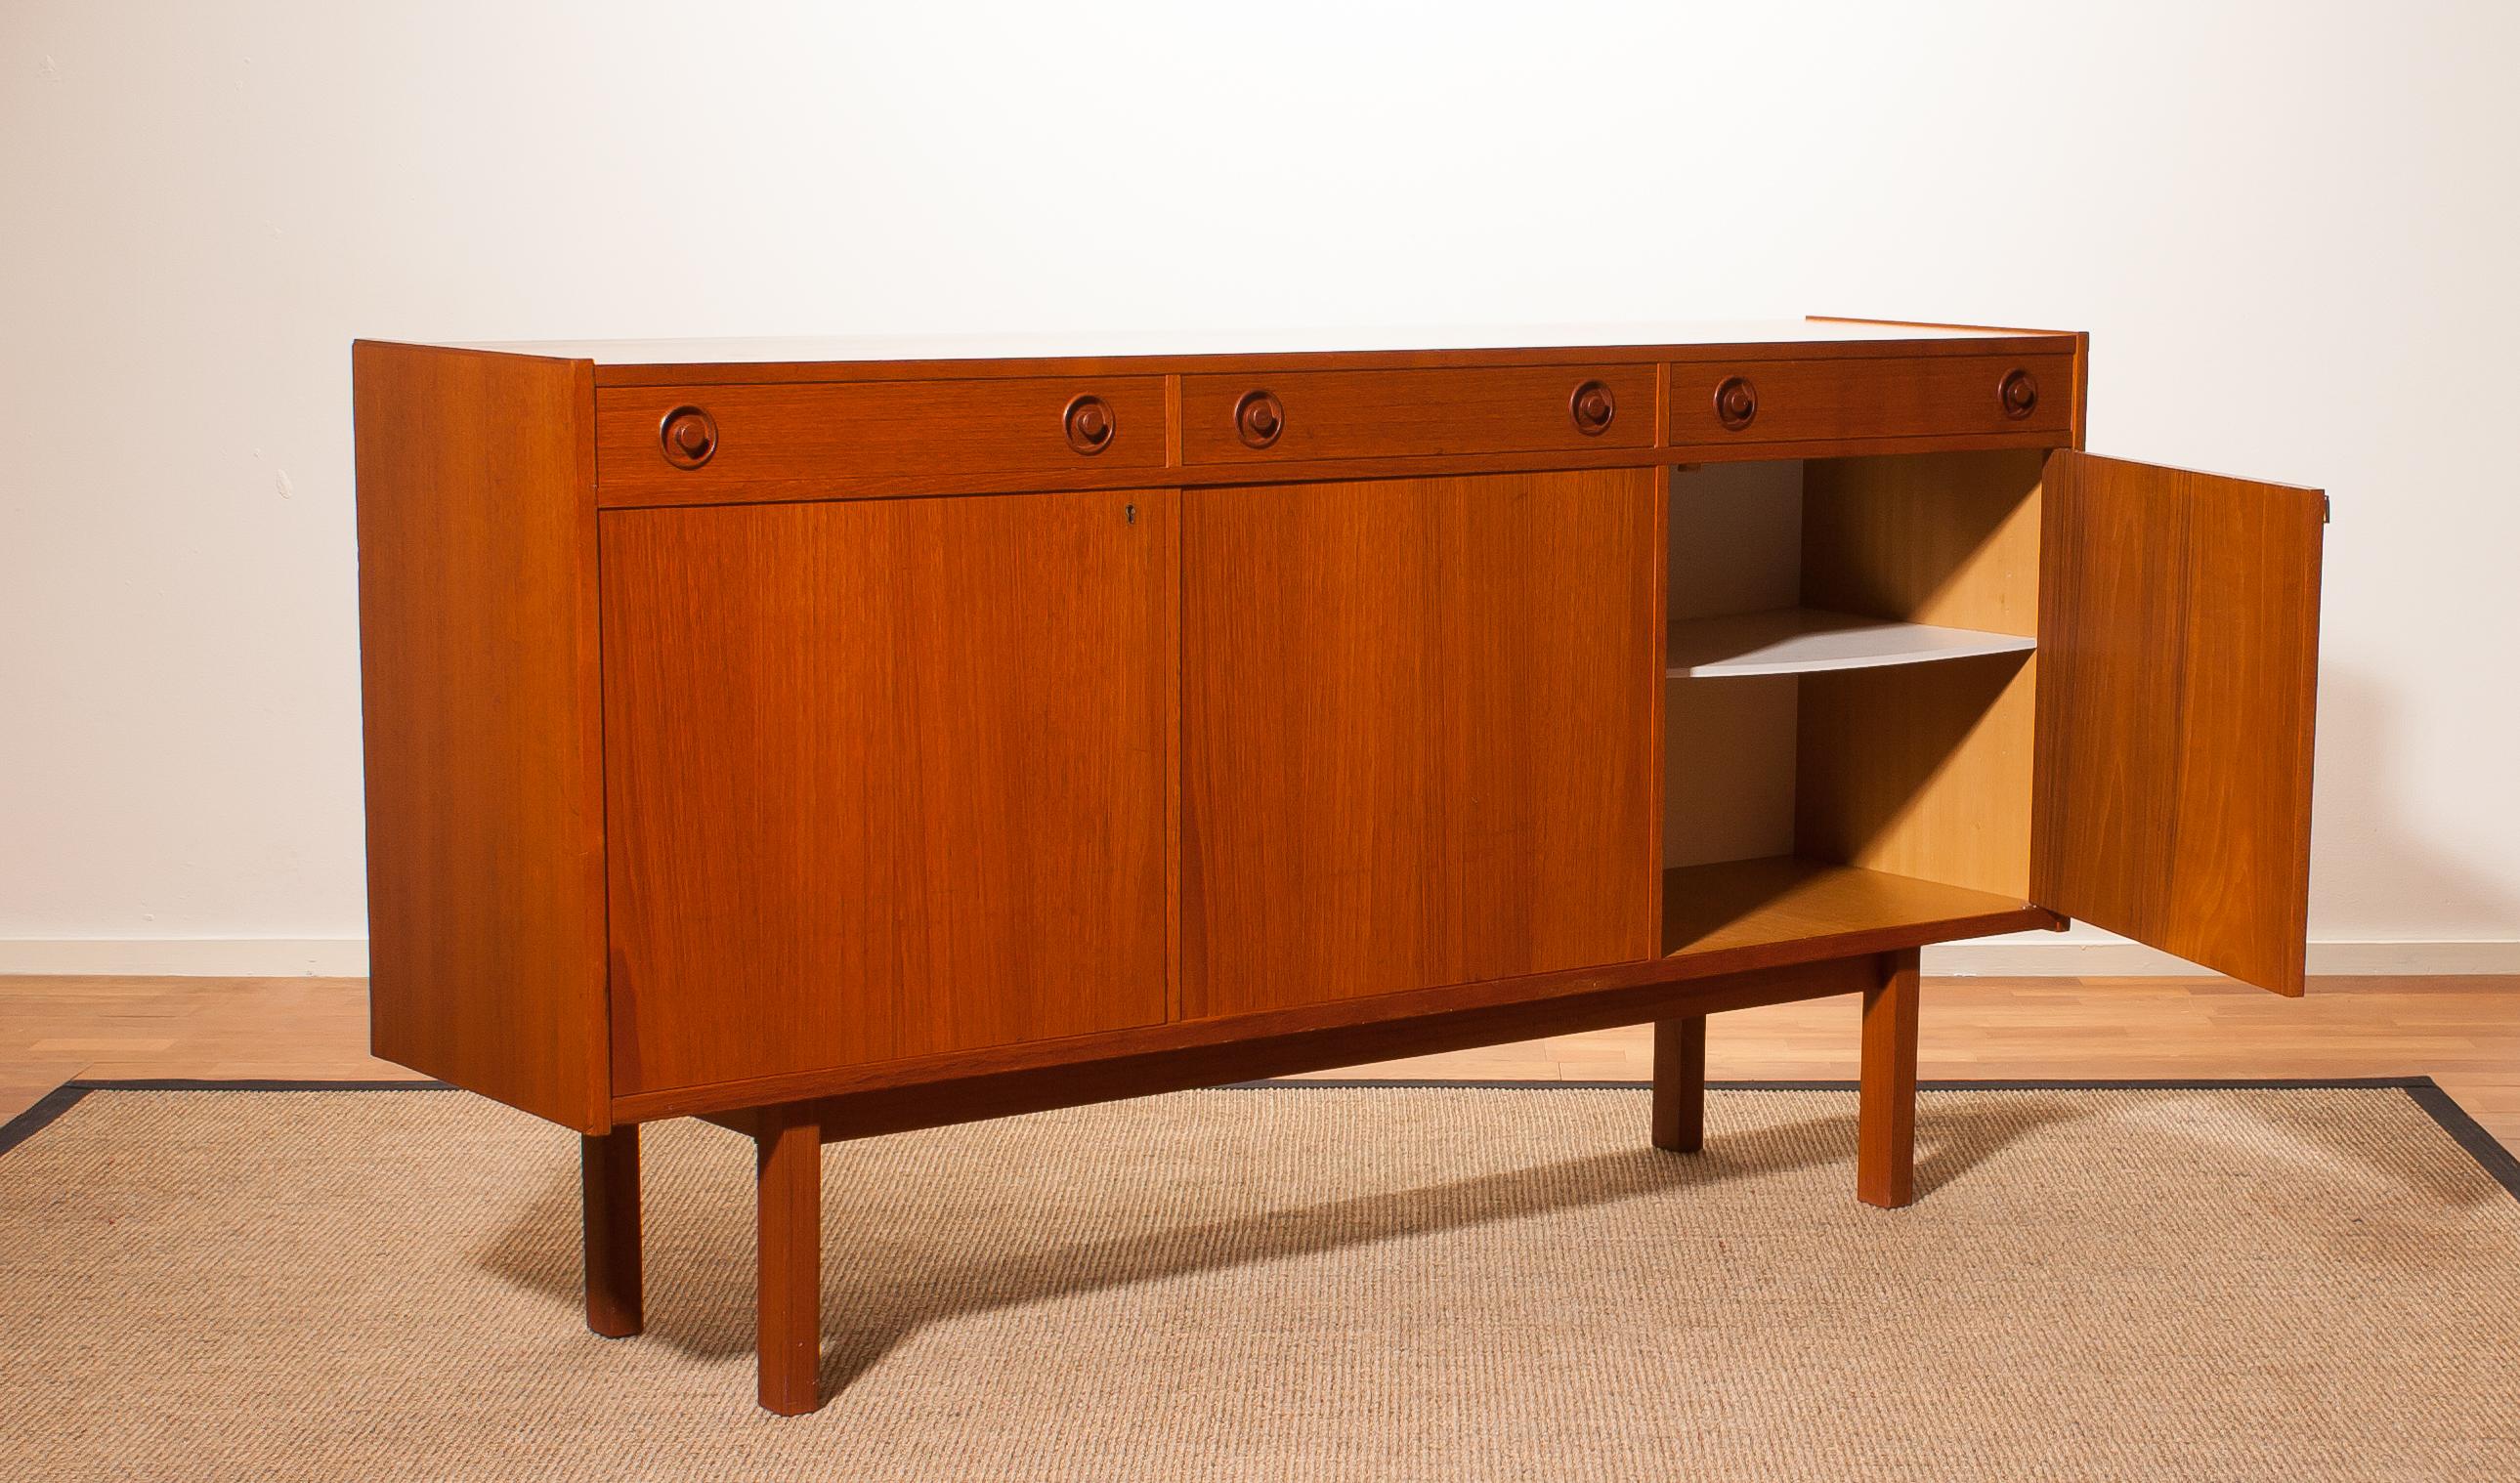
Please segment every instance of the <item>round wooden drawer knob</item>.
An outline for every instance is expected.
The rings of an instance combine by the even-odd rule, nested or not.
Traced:
[[[1615,399],[1609,385],[1598,380],[1587,380],[1579,384],[1571,394],[1569,406],[1570,415],[1577,429],[1585,435],[1597,435],[1604,431],[1615,419]]]
[[[2036,378],[2026,370],[2014,369],[2003,377],[1999,387],[1999,396],[2005,417],[2016,420],[2026,418],[2036,408],[2039,394]]]
[[[1107,404],[1101,397],[1088,394],[1075,397],[1067,404],[1061,421],[1067,441],[1078,454],[1090,456],[1099,453],[1109,446],[1116,432],[1116,420]]]
[[[1275,442],[1283,430],[1284,417],[1282,405],[1274,394],[1265,390],[1254,390],[1243,395],[1235,406],[1235,419],[1238,436],[1245,445],[1255,449],[1266,448]]]
[[[1735,376],[1724,379],[1716,388],[1713,401],[1716,414],[1722,426],[1731,430],[1740,430],[1750,426],[1758,412],[1758,400],[1754,384],[1746,378]]]
[[[660,425],[660,440],[666,461],[680,468],[695,469],[708,462],[718,445],[718,428],[712,417],[703,409],[694,406],[681,406],[668,412]]]

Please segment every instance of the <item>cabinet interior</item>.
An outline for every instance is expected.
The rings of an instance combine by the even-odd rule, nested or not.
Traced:
[[[2028,899],[2042,453],[2036,450],[1745,463],[1675,471],[1671,476],[1663,842],[1665,954],[1675,956],[1985,914]]]

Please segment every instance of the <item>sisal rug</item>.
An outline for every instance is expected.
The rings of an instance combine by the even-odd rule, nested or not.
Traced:
[[[1653,1151],[1637,1088],[1282,1087],[1202,1092],[826,1148],[825,1411],[784,1421],[753,1407],[749,1144],[690,1121],[648,1130],[648,1335],[607,1342],[582,1327],[573,1136],[451,1091],[92,1090],[22,1119],[0,1167],[0,1473],[10,1479],[784,1478],[964,1480],[1624,1479],[2390,1479],[2520,1477],[2520,1211],[2504,1157],[2425,1084],[2318,1088],[1981,1088],[1927,1092],[1919,1115],[1921,1203],[1893,1214],[1853,1199],[1853,1096],[1841,1090],[1717,1091],[1701,1156]]]

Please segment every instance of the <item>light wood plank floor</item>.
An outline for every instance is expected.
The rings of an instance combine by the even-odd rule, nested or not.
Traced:
[[[1949,1078],[2331,1078],[2428,1074],[2508,1146],[2520,1148],[2520,976],[2328,978],[2313,981],[2309,998],[2293,1002],[2216,979],[1940,979],[1928,981],[1921,1020],[1921,1074]],[[0,977],[0,1118],[10,1117],[68,1078],[365,1079],[412,1074],[367,1056],[363,979]],[[1709,1075],[1717,1079],[1846,1079],[1855,1073],[1857,1011],[1851,997],[1741,1011],[1717,1017],[1710,1029]],[[1649,1075],[1650,1031],[1639,1028],[1554,1038],[1326,1074],[1517,1079],[1640,1080]]]

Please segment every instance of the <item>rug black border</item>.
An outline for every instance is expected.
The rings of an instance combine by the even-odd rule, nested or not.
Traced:
[[[457,1091],[450,1083],[427,1080],[359,1080],[338,1081],[251,1079],[72,1079],[56,1088],[0,1127],[0,1155],[5,1155],[61,1117],[93,1091],[293,1092]]]
[[[2508,1194],[2520,1201],[2520,1159],[2429,1076],[2359,1078],[2180,1078],[1918,1080],[1919,1092],[2145,1091],[2211,1090],[2252,1091],[2402,1090]],[[1491,1080],[1290,1078],[1231,1084],[1225,1089],[1322,1088],[1339,1089],[1645,1090],[1651,1082],[1608,1080]],[[1707,1081],[1709,1091],[1763,1092],[1853,1092],[1859,1084],[1849,1080]]]
[[[2404,1092],[2506,1192],[2520,1200],[2520,1160],[2427,1075],[2410,1077],[2294,1079],[2066,1079],[1919,1080],[1920,1092],[2139,1091],[2197,1090],[2270,1091],[2396,1089]],[[297,1092],[441,1092],[457,1090],[445,1082],[412,1080],[365,1081],[138,1079],[74,1079],[54,1090],[0,1127],[0,1155],[5,1155],[61,1117],[92,1091]],[[1226,1084],[1220,1091],[1414,1089],[1635,1091],[1649,1088],[1650,1082],[1604,1080],[1501,1080],[1288,1078]],[[1853,1081],[1709,1081],[1708,1090],[1735,1092],[1849,1092],[1857,1087]]]

